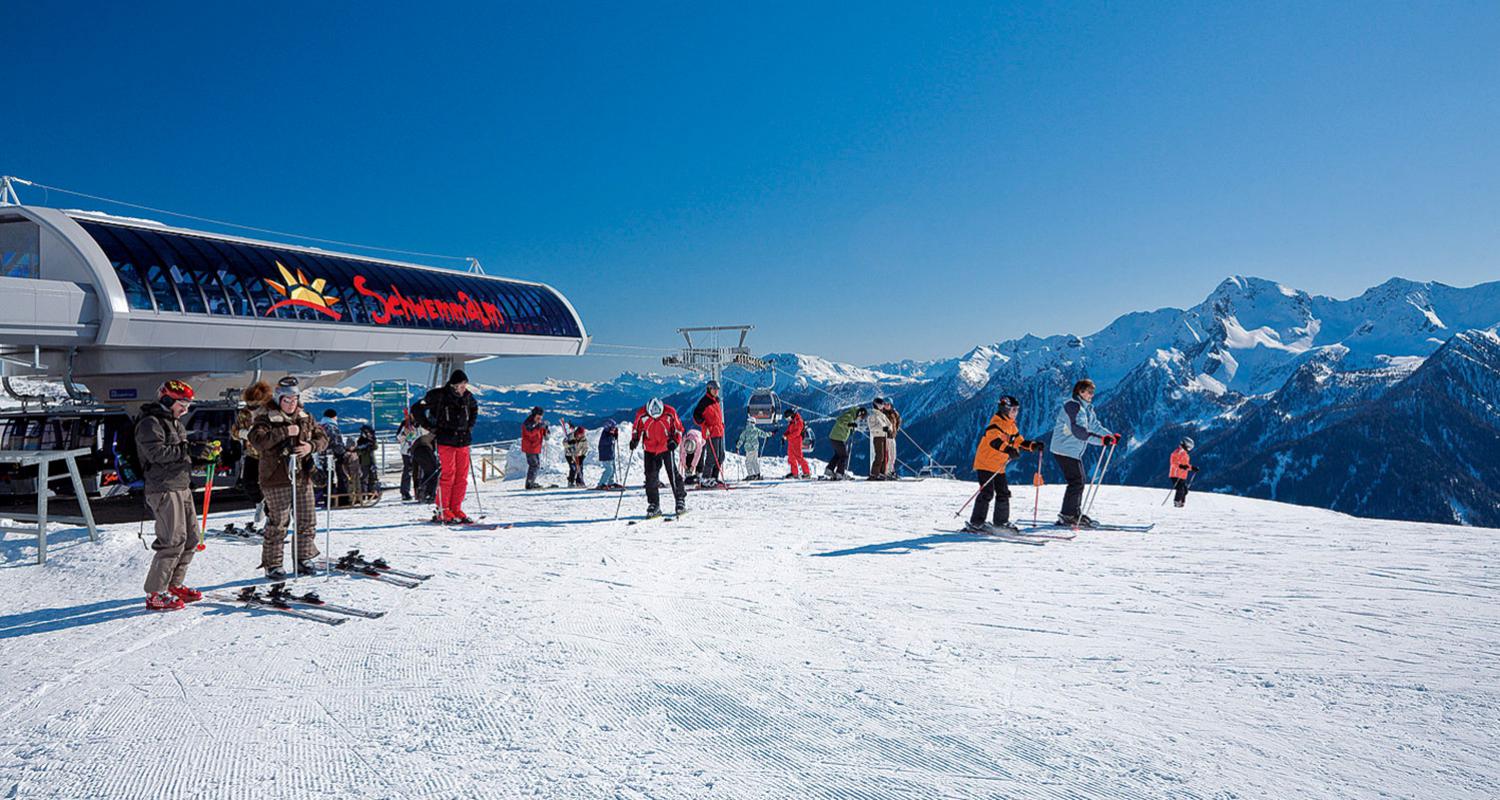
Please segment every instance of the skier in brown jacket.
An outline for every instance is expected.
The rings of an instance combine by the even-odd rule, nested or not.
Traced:
[[[274,393],[274,402],[258,414],[250,430],[249,441],[260,453],[260,484],[266,508],[267,522],[264,530],[261,566],[271,580],[283,580],[291,576],[282,569],[284,540],[288,523],[294,525],[295,558],[294,569],[300,573],[312,572],[306,564],[319,554],[316,545],[316,509],[312,482],[313,474],[312,454],[324,451],[328,445],[327,434],[302,407],[297,378],[289,376],[280,381]],[[296,459],[296,487],[292,485],[289,469],[292,458]],[[294,506],[296,519],[291,519]]]

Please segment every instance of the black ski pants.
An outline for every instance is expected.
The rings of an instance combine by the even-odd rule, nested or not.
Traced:
[[[540,454],[536,453],[525,453],[527,468],[525,484],[526,488],[535,488],[537,485],[537,477],[540,466]]]
[[[830,440],[834,451],[825,471],[830,476],[845,474],[849,465],[850,455],[847,441]]]
[[[1061,516],[1070,520],[1078,517],[1081,513],[1081,504],[1086,484],[1084,468],[1080,460],[1053,452],[1054,459],[1063,473],[1066,484],[1061,512]]]
[[[970,521],[974,526],[984,523],[992,498],[994,502],[994,524],[1000,526],[1009,522],[1009,507],[1011,494],[1004,471],[997,473],[980,469],[977,473],[977,479],[982,487],[974,503]]]
[[[721,479],[721,468],[724,457],[725,437],[704,437],[704,443],[706,452],[701,455],[699,469],[700,480],[713,479]]]
[[[677,471],[675,455],[672,450],[659,453],[645,452],[644,468],[645,472],[645,486],[649,509],[660,509],[660,471],[665,468],[675,501],[679,506],[685,502],[686,492],[681,474]]]
[[[410,454],[402,454],[402,471],[400,487],[401,495],[403,500],[411,500],[411,495],[413,466]]]
[[[1188,478],[1176,478],[1174,481],[1174,502],[1179,504],[1184,503],[1188,492]]]

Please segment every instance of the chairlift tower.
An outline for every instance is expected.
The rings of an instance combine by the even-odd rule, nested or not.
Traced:
[[[678,354],[663,357],[662,364],[666,366],[704,374],[716,382],[720,381],[724,368],[729,365],[738,365],[754,371],[766,370],[770,365],[768,361],[752,356],[744,341],[754,326],[750,325],[679,328],[677,332],[684,336],[686,345]],[[722,334],[738,334],[737,344],[725,347],[720,345]],[[702,343],[707,339],[711,339],[713,346],[707,346]],[[694,334],[699,335],[699,341],[695,343]]]

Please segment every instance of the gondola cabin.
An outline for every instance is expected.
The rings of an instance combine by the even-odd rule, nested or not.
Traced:
[[[748,414],[758,424],[773,424],[778,421],[782,410],[782,404],[776,393],[769,389],[757,389],[752,392],[748,402]]]

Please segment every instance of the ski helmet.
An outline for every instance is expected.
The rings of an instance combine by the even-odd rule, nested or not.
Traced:
[[[1180,441],[1180,446],[1189,451],[1193,449],[1195,445],[1194,440],[1190,437],[1185,437]]]
[[[279,403],[283,397],[294,397],[300,399],[300,388],[298,380],[295,376],[286,376],[280,380],[274,393],[275,400]]]
[[[535,416],[539,416],[544,414],[544,409],[540,406],[536,406],[531,409],[531,415]]]
[[[791,409],[786,409],[782,415],[784,419],[791,419],[795,414],[795,410]]]
[[[165,382],[159,387],[159,395],[164,398],[169,398],[175,401],[191,402],[195,396],[192,386],[183,381],[173,379]]]
[[[997,410],[1003,410],[1009,408],[1014,408],[1018,409],[1021,405],[1019,400],[1015,397],[1010,395],[1004,395],[998,399]]]
[[[706,389],[720,390],[720,386],[717,380],[709,380],[706,386]]]
[[[664,404],[660,398],[653,397],[648,402],[646,406],[647,415],[654,419],[659,418],[664,412]]]

